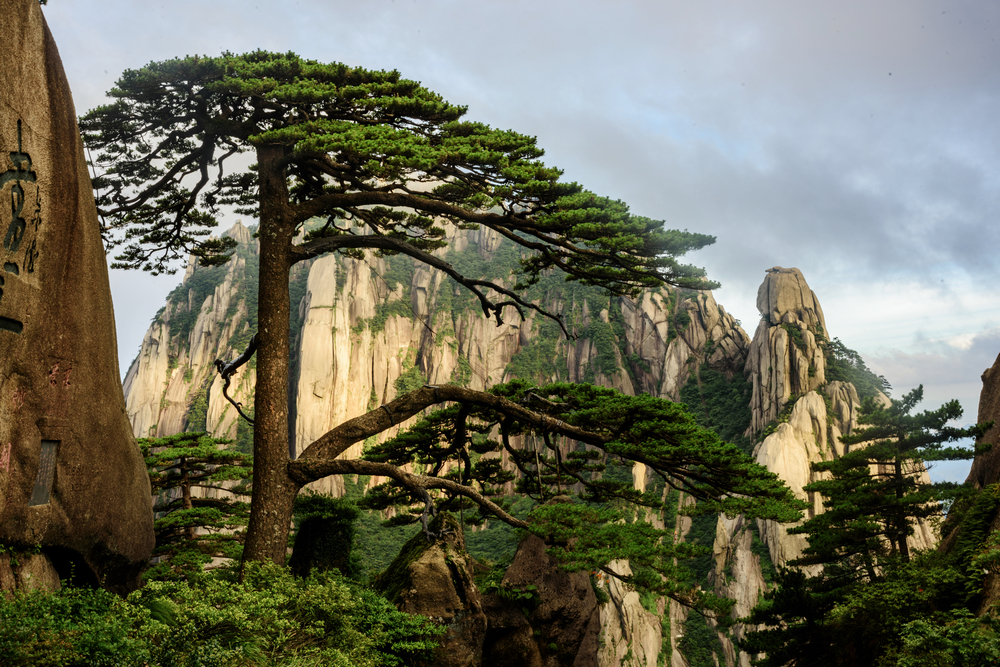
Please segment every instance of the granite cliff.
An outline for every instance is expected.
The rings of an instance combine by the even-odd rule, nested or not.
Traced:
[[[682,293],[671,288],[646,293],[636,301],[608,296],[597,290],[551,277],[532,288],[531,298],[560,314],[577,339],[567,340],[555,323],[532,312],[522,321],[512,313],[500,327],[484,319],[476,304],[452,280],[402,257],[351,259],[327,255],[297,268],[290,285],[293,300],[291,386],[293,456],[336,423],[393,399],[398,393],[423,384],[454,382],[479,389],[517,377],[543,381],[583,381],[680,400],[682,390],[704,373],[740,381],[751,341],[736,321],[707,293]],[[212,361],[236,357],[248,341],[256,315],[257,244],[247,228],[238,224],[225,233],[240,243],[230,263],[213,269],[190,264],[181,283],[151,324],[125,378],[127,410],[137,436],[155,436],[193,429],[243,441],[250,433],[225,398]],[[654,664],[662,643],[660,620],[641,605],[637,594],[611,587],[600,617],[606,665],[630,652],[644,656],[639,664]],[[445,256],[465,273],[505,277],[519,256],[498,237],[483,231],[455,232]],[[252,362],[236,375],[229,394],[252,410],[254,371]],[[316,490],[342,495],[345,482],[336,476],[313,485]]]
[[[293,456],[331,427],[425,383],[457,383],[479,389],[517,377],[540,381],[583,381],[614,387],[631,394],[643,392],[687,403],[699,420],[738,444],[786,481],[818,513],[823,503],[800,490],[815,476],[808,464],[844,453],[840,437],[854,429],[860,401],[857,388],[831,368],[830,340],[820,303],[799,270],[776,267],[767,272],[756,301],[762,317],[752,340],[710,294],[668,289],[646,292],[638,300],[620,299],[551,275],[532,287],[528,298],[561,315],[575,339],[567,339],[554,322],[530,312],[523,321],[511,312],[502,327],[484,319],[475,302],[448,278],[402,257],[366,257],[365,261],[327,255],[298,267],[291,280],[293,357],[290,370],[291,446]],[[224,267],[206,268],[193,264],[149,329],[125,382],[128,414],[137,435],[162,435],[186,429],[207,429],[217,436],[245,440],[248,434],[223,396],[212,361],[236,357],[248,341],[256,315],[257,245],[248,229],[238,224],[226,233],[240,242],[235,257]],[[600,665],[618,665],[627,655],[636,665],[653,665],[659,658],[681,667],[694,650],[710,650],[722,665],[749,665],[749,656],[738,651],[741,626],[717,633],[676,603],[640,601],[638,595],[609,586],[610,602],[599,607]],[[735,616],[747,615],[775,569],[801,554],[805,541],[780,525],[737,518],[675,516],[675,534],[713,549],[696,568],[708,587],[736,600]],[[452,231],[448,250],[438,251],[465,274],[504,279],[518,259],[517,251],[489,232]],[[253,363],[238,373],[229,394],[252,410]],[[345,481],[335,477],[314,484],[315,490],[342,495]],[[926,547],[935,539],[926,526],[919,526],[913,545]],[[637,487],[644,487],[646,476],[640,465],[632,472]],[[668,502],[684,505],[692,500],[673,494]]]

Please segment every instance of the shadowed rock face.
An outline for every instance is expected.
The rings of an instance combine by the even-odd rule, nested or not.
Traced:
[[[980,397],[977,423],[994,422],[993,427],[979,439],[978,443],[1000,443],[1000,355],[991,367],[985,370],[982,375],[983,387]],[[1000,481],[1000,446],[995,446],[989,450],[975,457],[967,481],[980,489]]]
[[[977,423],[993,422],[993,427],[977,440],[977,445],[993,443],[993,447],[976,455],[966,482],[980,490],[1000,482],[1000,355],[993,365],[982,373],[983,388],[980,397]],[[994,572],[988,572],[984,578],[983,593],[979,609],[979,614],[986,614],[1000,599],[1000,576]],[[948,551],[954,550],[962,529],[958,527],[952,529],[947,538],[943,540],[942,549]],[[989,528],[991,532],[1000,530],[1000,511],[993,515]]]
[[[149,483],[143,460],[133,438],[120,385],[113,314],[105,256],[71,96],[55,44],[35,0],[0,0],[4,46],[0,64],[0,269],[0,544],[40,549],[60,575],[98,582],[119,592],[133,589],[154,544]]]
[[[446,629],[446,633],[441,639],[433,664],[437,667],[467,667],[480,665],[487,621],[472,573],[472,560],[466,551],[463,532],[457,521],[448,513],[439,513],[431,523],[428,529],[439,537],[429,543],[422,531],[418,532],[402,549],[399,556],[375,582],[375,587],[379,589],[404,612],[426,616]]]
[[[511,565],[504,576],[503,585],[519,590],[535,585],[539,603],[527,614],[517,607],[494,598],[484,600],[489,618],[489,630],[483,652],[483,667],[497,667],[516,664],[543,667],[599,667],[599,636],[601,628],[600,614],[595,593],[586,572],[567,572],[559,568],[559,563],[545,552],[544,541],[530,534],[521,543]]]

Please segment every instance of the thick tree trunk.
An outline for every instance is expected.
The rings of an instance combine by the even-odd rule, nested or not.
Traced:
[[[282,146],[262,146],[257,151],[260,179],[260,255],[257,370],[254,410],[254,467],[251,512],[242,562],[254,560],[284,564],[294,501],[300,486],[288,477],[288,427],[289,301],[288,278],[291,265],[290,255],[294,226],[287,213],[288,192],[281,160],[285,154]]]

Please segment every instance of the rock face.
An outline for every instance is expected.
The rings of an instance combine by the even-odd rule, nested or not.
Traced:
[[[746,371],[753,385],[751,436],[771,430],[753,449],[757,461],[782,478],[799,498],[808,502],[807,519],[823,511],[822,497],[802,490],[804,486],[820,477],[810,469],[812,463],[842,456],[848,449],[840,440],[855,429],[861,401],[853,384],[839,381],[826,382],[827,365],[824,347],[828,333],[820,304],[798,269],[770,268],[756,298],[761,320],[752,341]],[[762,520],[752,526],[742,517],[731,519],[720,516],[714,548],[716,563],[712,576],[718,593],[736,600],[735,616],[745,616],[767,586],[759,553],[753,551],[756,527],[772,566],[782,566],[801,556],[808,542],[805,536],[788,534],[790,526]],[[911,548],[927,549],[936,539],[928,523],[919,522],[910,541]],[[729,638],[721,636],[730,663],[748,666],[751,657],[736,650]],[[746,629],[736,625],[732,633],[738,640]],[[731,577],[722,575],[729,569]]]
[[[979,402],[977,423],[994,422],[993,427],[979,439],[979,443],[1000,443],[1000,356],[998,356],[993,365],[984,371],[981,377],[983,384]],[[975,457],[967,481],[979,489],[1000,482],[1000,446],[995,446]]]
[[[988,495],[1000,481],[1000,356],[998,356],[993,365],[982,373],[983,388],[981,392],[978,410],[977,423],[993,422],[993,426],[977,440],[977,445],[992,443],[992,448],[976,454],[966,483]],[[1000,574],[991,571],[984,574],[983,593],[979,606],[978,614],[987,614],[1000,599]],[[946,521],[947,537],[942,540],[942,549],[953,553],[964,530],[968,530],[969,526],[951,525]],[[990,533],[1000,531],[1000,511],[994,510],[992,517],[988,517]],[[962,516],[966,512],[954,513]]]
[[[675,400],[694,369],[702,362],[731,376],[742,370],[750,340],[710,293],[648,292],[637,301],[608,297],[595,290],[554,278],[542,282],[532,294],[543,306],[560,313],[579,338],[568,342],[555,324],[531,311],[523,322],[511,311],[501,327],[483,317],[477,305],[451,280],[404,257],[351,259],[328,255],[295,268],[290,287],[293,301],[293,358],[291,366],[292,446],[297,453],[336,424],[392,400],[401,390],[425,383],[456,383],[479,389],[520,376],[539,381],[587,381],[618,388],[627,393],[645,392]],[[205,428],[218,437],[237,438],[236,411],[224,400],[212,360],[237,356],[254,330],[257,245],[246,228],[239,225],[225,233],[241,242],[236,256],[225,267],[210,269],[193,265],[145,336],[140,353],[127,372],[125,387],[129,415],[137,436],[165,435],[189,428]],[[450,231],[450,249],[440,252],[464,270],[502,276],[517,260],[506,243],[488,231]],[[253,404],[254,369],[251,362],[236,374],[228,393],[247,407]],[[343,493],[340,478],[330,478],[311,485],[316,491]],[[356,457],[363,444],[344,454]]]
[[[231,359],[241,353],[255,329],[247,307],[255,308],[258,246],[246,227],[237,222],[225,235],[240,242],[239,251],[225,267],[205,269],[189,262],[183,284],[175,290],[146,333],[139,354],[129,367],[124,383],[128,415],[137,437],[156,437],[191,430],[208,430],[218,437],[236,438],[237,413],[222,395],[222,383],[212,363],[218,358]],[[255,380],[255,369],[244,366],[234,378],[228,393],[248,405],[252,404],[252,390]],[[200,399],[203,403],[197,415],[192,414],[192,403]]]
[[[751,429],[755,433],[777,417],[792,396],[801,396],[825,384],[825,357],[817,342],[817,336],[826,336],[826,324],[818,301],[798,269],[775,267],[768,270],[765,280],[758,290],[757,305],[761,318],[752,342],[746,370],[753,382],[753,397],[751,403],[753,418]]]
[[[619,665],[633,665],[637,667],[656,667],[663,643],[660,618],[665,612],[664,601],[660,600],[655,614],[642,607],[639,594],[633,590],[628,590],[617,578],[601,576],[611,601],[599,606],[601,624],[600,645],[598,655],[600,667],[615,667]],[[632,571],[627,561],[613,561],[608,568],[621,575],[630,575]]]
[[[481,664],[487,622],[479,592],[474,582],[471,560],[466,551],[462,530],[457,521],[448,514],[443,513],[436,516],[429,526],[429,530],[442,536],[429,543],[421,531],[406,544],[397,558],[374,584],[404,612],[422,615],[445,627],[447,631],[435,656],[434,665],[444,667],[467,667]]]
[[[596,667],[607,664],[598,660],[599,638],[601,624],[596,595],[586,572],[569,573],[559,569],[558,562],[546,553],[543,540],[531,534],[521,542],[514,559],[501,584],[522,591],[533,585],[539,597],[530,612],[493,598],[487,602],[490,620],[482,667],[498,667],[515,664],[533,667]]]
[[[0,417],[0,543],[28,548],[40,545],[41,553],[61,576],[75,575],[123,592],[133,588],[154,544],[149,480],[127,418],[119,379],[114,322],[105,256],[71,96],[55,45],[35,0],[0,0],[5,46],[0,61],[0,152],[0,199],[11,204],[0,206]]]

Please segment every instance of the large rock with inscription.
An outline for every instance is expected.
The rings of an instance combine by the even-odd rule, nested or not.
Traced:
[[[56,47],[36,0],[0,0],[0,32],[4,45],[0,57],[0,371],[0,543],[14,549],[40,549],[60,575],[122,591],[135,587],[154,544],[149,481],[127,418],[119,378],[114,321],[105,256],[71,95]]]

